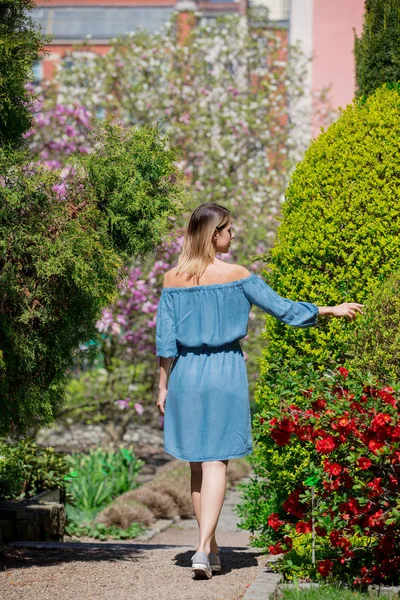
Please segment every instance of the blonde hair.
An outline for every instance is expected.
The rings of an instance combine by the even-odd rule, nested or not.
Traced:
[[[198,278],[202,275],[208,265],[214,261],[216,252],[212,240],[215,230],[223,229],[229,221],[230,211],[226,208],[218,204],[210,202],[206,202],[198,206],[192,213],[187,227],[184,234],[184,239],[182,249],[178,261],[176,274],[186,273],[189,279],[196,277],[198,283]]]

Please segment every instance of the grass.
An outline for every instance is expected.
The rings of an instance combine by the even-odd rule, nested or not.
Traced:
[[[282,600],[367,600],[375,598],[378,598],[378,593],[362,593],[330,585],[321,585],[321,586],[305,589],[300,589],[295,587],[286,589],[281,589],[281,596]],[[390,598],[394,599],[400,597],[394,593],[390,595],[380,596],[379,597]]]

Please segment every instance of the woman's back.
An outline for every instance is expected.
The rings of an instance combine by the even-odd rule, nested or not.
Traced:
[[[163,287],[156,322],[157,356],[174,357],[178,355],[180,346],[192,348],[201,346],[218,347],[240,340],[247,335],[249,313],[253,304],[280,320],[293,326],[306,327],[315,324],[318,313],[317,306],[307,302],[296,302],[280,297],[262,278],[255,274],[251,274],[243,267],[236,265],[235,275],[245,272],[247,276],[223,282],[187,286],[180,285]],[[165,279],[166,283],[177,281],[176,276],[170,272]],[[233,271],[226,274],[233,275]],[[183,283],[182,278],[179,283]]]
[[[210,285],[222,283],[226,283],[249,276],[251,274],[248,269],[240,265],[227,263],[223,261],[219,260],[212,264],[208,265],[204,272],[198,280],[198,281],[193,278],[188,281],[185,274],[177,274],[177,267],[174,267],[165,273],[164,282],[164,287],[190,287],[198,285]]]

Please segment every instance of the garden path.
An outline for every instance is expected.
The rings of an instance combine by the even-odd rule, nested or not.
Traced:
[[[197,540],[197,525],[194,519],[180,521],[154,537],[147,543],[140,542],[52,543],[17,543],[0,547],[0,598],[13,600],[112,600],[239,600],[264,566],[267,558],[256,549],[249,549],[247,533],[236,529],[237,515],[232,511],[238,500],[238,492],[234,489],[228,491],[220,518],[218,540],[224,565],[223,572],[206,581],[191,579],[190,562]]]

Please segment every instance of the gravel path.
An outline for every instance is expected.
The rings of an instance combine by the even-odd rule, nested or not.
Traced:
[[[172,526],[147,543],[110,542],[53,544],[38,546],[0,546],[0,598],[6,600],[122,600],[240,600],[265,563],[267,557],[255,549],[248,549],[248,534],[235,528],[237,518],[232,509],[238,501],[238,492],[229,491],[220,517],[218,541],[224,566],[221,574],[214,575],[211,580],[191,580],[190,561],[197,539],[197,525],[195,520],[186,520]]]

